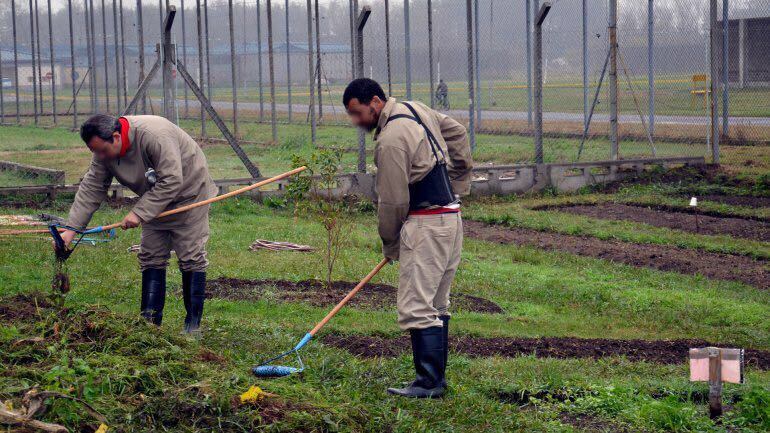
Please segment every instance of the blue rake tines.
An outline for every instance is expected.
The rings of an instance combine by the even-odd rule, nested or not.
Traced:
[[[268,359],[259,365],[252,368],[252,373],[259,377],[283,377],[304,371],[305,367],[299,354],[299,350],[312,339],[312,334],[307,333],[302,339],[294,348],[275,357]],[[268,364],[285,357],[293,353],[296,353],[299,367],[293,367]]]

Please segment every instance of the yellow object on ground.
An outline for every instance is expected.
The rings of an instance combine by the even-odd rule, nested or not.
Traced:
[[[264,392],[259,386],[251,386],[248,391],[247,391],[240,396],[241,403],[255,403],[265,398],[274,395]]]
[[[95,432],[96,433],[106,433],[108,430],[109,429],[107,425],[102,423],[99,427]]]

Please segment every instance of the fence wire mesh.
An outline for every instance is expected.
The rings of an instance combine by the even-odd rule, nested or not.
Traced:
[[[3,0],[10,5],[0,10],[0,117],[2,123],[77,128],[87,115],[98,112],[122,113],[157,60],[165,13],[173,5],[177,10],[172,31],[176,54],[239,140],[276,142],[311,139],[310,102],[321,132],[317,145],[342,144],[354,148],[354,135],[338,131],[348,123],[341,103],[343,87],[354,77],[354,18],[365,5],[373,11],[364,29],[363,75],[378,80],[392,97],[423,101],[472,126],[477,160],[501,163],[524,163],[537,161],[536,52],[537,17],[546,3],[538,0],[172,0]],[[617,81],[617,157],[624,159],[657,156],[703,156],[711,160],[718,143],[720,161],[762,174],[770,165],[770,0],[555,0],[542,23],[542,162],[613,159],[611,87]],[[173,118],[191,133],[201,138],[222,137],[184,81],[175,72]],[[159,72],[138,107],[138,113],[164,114],[162,78]],[[617,55],[610,56],[611,8],[617,4]],[[266,138],[254,132],[268,123],[274,132]],[[468,40],[472,49],[472,72],[468,66]],[[469,72],[475,96],[470,99]],[[282,133],[288,126],[298,137]]]

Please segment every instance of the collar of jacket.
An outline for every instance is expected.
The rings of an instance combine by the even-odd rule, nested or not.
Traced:
[[[123,158],[131,147],[130,132],[130,126],[128,121],[125,117],[121,117],[118,119],[121,126],[121,149],[119,154],[119,158]]]
[[[378,124],[373,137],[376,141],[382,129],[386,124],[397,102],[395,98],[389,97],[386,102],[381,112],[378,120]]]

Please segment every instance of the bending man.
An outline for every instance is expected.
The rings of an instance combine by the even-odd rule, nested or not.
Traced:
[[[399,284],[397,298],[399,327],[410,332],[416,375],[416,380],[404,388],[389,388],[388,393],[410,397],[441,397],[446,389],[445,372],[448,350],[449,299],[450,287],[459,264],[463,238],[459,196],[469,193],[472,161],[465,127],[453,119],[418,102],[398,102],[393,98],[386,98],[381,86],[373,80],[363,78],[352,81],[344,91],[343,102],[353,123],[357,126],[374,131],[375,149],[374,160],[377,170],[375,185],[378,196],[379,233],[382,239],[384,256],[394,261],[400,259]]]
[[[113,177],[138,195],[139,199],[121,223],[124,230],[142,225],[141,250],[138,255],[142,276],[141,315],[155,325],[161,325],[166,293],[166,273],[171,249],[175,251],[182,274],[183,295],[186,312],[184,332],[198,334],[202,315],[205,296],[206,271],[208,263],[205,247],[209,236],[208,205],[163,218],[155,219],[161,212],[214,197],[216,189],[208,170],[206,159],[198,144],[184,131],[163,117],[155,116],[127,116],[118,118],[101,114],[90,117],[81,127],[79,134],[93,154],[91,165],[82,180],[69,213],[68,224],[79,229],[85,227],[107,196]],[[72,231],[64,231],[61,237],[69,244],[76,234]]]

